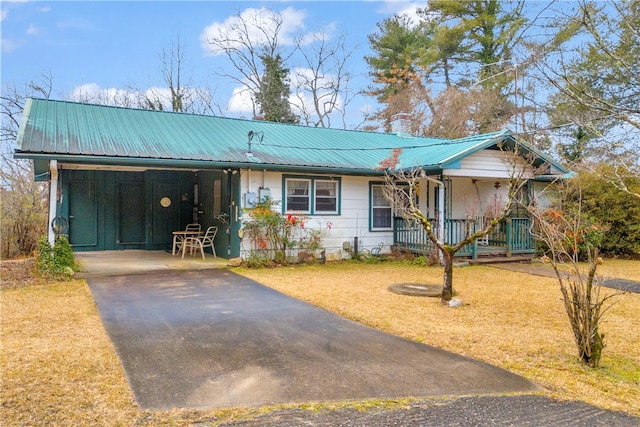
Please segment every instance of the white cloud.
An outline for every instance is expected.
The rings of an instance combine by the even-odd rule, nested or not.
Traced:
[[[35,25],[31,24],[30,24],[26,31],[28,35],[38,35],[40,32],[38,28]]]
[[[253,113],[253,103],[251,95],[251,92],[247,86],[239,86],[234,88],[231,96],[227,104],[227,111],[234,113]]]
[[[135,97],[133,93],[123,89],[111,88],[102,88],[96,83],[88,83],[76,87],[70,92],[68,98],[73,101],[106,105],[125,106],[131,106]]]
[[[293,106],[294,112],[302,114],[304,110],[312,119],[318,116],[315,109],[314,100],[312,93],[301,91],[297,91],[296,93],[291,95],[289,99],[290,104]],[[342,97],[337,96],[335,100],[330,102],[329,93],[327,92],[319,92],[319,106],[322,114],[325,114],[333,112],[342,108]],[[324,96],[326,96],[326,102],[323,102]]]
[[[313,71],[306,68],[295,68],[289,75],[291,90],[289,101],[294,108],[294,110],[311,112],[315,111],[313,95],[305,87],[305,81],[311,81],[313,78]],[[251,95],[251,91],[247,85],[242,85],[234,88],[226,107],[228,112],[232,113],[249,114],[253,114],[253,101]],[[323,100],[330,101],[331,88],[335,85],[335,76],[331,75],[326,75],[318,79],[317,86],[319,89],[317,95],[323,105]],[[337,96],[334,103],[325,105],[325,112],[331,109],[340,108],[343,106],[343,97]]]
[[[0,40],[1,52],[4,53],[9,53],[13,52],[18,49],[18,47],[23,43],[13,41],[13,40],[3,38],[1,39]]]
[[[0,11],[0,21],[4,21],[7,18],[9,11],[5,9],[4,9]]]
[[[213,46],[210,41],[215,39],[234,40],[249,38],[248,42],[255,46],[263,44],[273,38],[275,31],[279,31],[278,36],[279,45],[290,46],[294,44],[296,37],[300,36],[305,41],[310,34],[304,34],[304,22],[307,12],[289,7],[279,12],[273,11],[264,7],[259,9],[253,8],[247,8],[238,15],[231,16],[222,22],[215,22],[204,28],[200,36],[201,46],[207,55],[217,55],[223,53],[220,49]],[[227,47],[242,49],[246,43],[228,41]],[[280,29],[276,28],[276,22],[281,21]],[[246,35],[244,33],[246,24]]]
[[[46,6],[38,8],[38,11],[42,13],[46,13],[51,11],[52,9],[52,8],[48,6]]]
[[[383,2],[383,4],[377,11],[378,13],[388,15],[406,15],[415,23],[419,22],[419,18],[417,12],[418,9],[424,9],[428,8],[427,1],[403,1],[387,0]]]
[[[289,76],[292,87],[296,88],[300,88],[304,86],[306,82],[314,81],[314,71],[310,69],[306,68],[295,68]],[[322,76],[319,76],[316,83],[318,87],[323,88],[333,87],[336,77],[333,75],[326,75]]]

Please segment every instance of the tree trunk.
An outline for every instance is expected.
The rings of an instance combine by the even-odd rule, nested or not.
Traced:
[[[446,304],[452,299],[453,293],[453,264],[454,254],[447,251],[443,251],[444,275],[444,280],[442,292],[441,297],[441,303]]]

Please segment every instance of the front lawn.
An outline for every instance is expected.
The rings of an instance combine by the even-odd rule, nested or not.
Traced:
[[[440,306],[437,298],[408,297],[387,292],[387,285],[398,282],[441,282],[442,269],[389,263],[376,265],[348,264],[253,270],[240,268],[235,271],[288,294],[373,327],[489,362],[525,376],[546,388],[549,396],[561,399],[574,399],[640,416],[640,294],[624,294],[608,314],[602,327],[606,345],[601,368],[593,370],[578,364],[559,289],[554,280],[484,267],[467,267],[454,270],[454,287],[465,306],[455,309]],[[0,320],[2,341],[0,356],[2,383],[0,425],[15,425],[212,425],[258,414],[270,409],[232,409],[221,411],[176,410],[165,412],[145,412],[137,408],[114,349],[103,328],[89,289],[83,280],[62,283],[4,287],[1,292]],[[640,261],[616,261],[606,264],[621,279],[640,280]],[[405,405],[391,402],[359,403],[354,406]]]
[[[454,289],[464,306],[455,310],[441,305],[438,298],[413,297],[394,294],[387,290],[388,284],[406,282],[442,283],[442,268],[392,264],[359,265],[355,264],[336,264],[331,265],[263,270],[237,269],[238,273],[285,293],[348,318],[387,332],[488,362],[524,376],[544,387],[552,398],[581,400],[604,408],[624,411],[640,417],[640,295],[628,293],[617,298],[617,302],[606,315],[600,331],[605,334],[605,348],[600,368],[594,370],[586,367],[579,362],[557,280],[483,266],[463,267],[454,270]],[[613,260],[604,262],[602,271],[611,277],[640,281],[640,261]]]

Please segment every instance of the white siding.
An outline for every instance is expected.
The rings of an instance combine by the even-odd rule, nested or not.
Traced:
[[[443,174],[449,176],[487,178],[508,178],[513,174],[512,167],[510,163],[511,157],[510,153],[497,150],[482,150],[462,159],[460,169],[445,169]],[[518,159],[519,168],[518,173],[525,164],[521,159]]]
[[[348,241],[353,246],[355,236],[359,241],[359,249],[370,249],[384,242],[383,252],[388,252],[393,241],[393,231],[369,232],[369,182],[381,182],[382,178],[367,177],[341,176],[340,215],[310,215],[306,226],[324,229],[327,223],[331,223],[331,228],[324,237],[323,242],[328,260],[334,260],[346,258],[349,254],[342,250],[344,241]],[[289,174],[285,173],[249,170],[241,170],[241,185],[244,204],[244,194],[248,191],[258,193],[260,188],[269,188],[272,200],[281,203],[277,206],[281,209],[283,193],[283,175],[305,176],[302,174]],[[245,257],[252,246],[247,242],[242,243],[242,256]],[[242,221],[249,221],[249,216],[245,213]],[[318,177],[323,175],[309,174],[310,177]],[[328,180],[331,176],[325,176]]]
[[[457,219],[474,218],[480,216],[490,216],[491,212],[502,209],[507,200],[507,187],[508,183],[505,179],[501,183],[500,188],[495,189],[495,183],[501,181],[496,179],[460,178],[455,177],[451,179],[452,198],[448,205],[451,209],[449,217],[453,219]]]
[[[560,207],[561,205],[555,184],[547,183],[535,182],[533,187],[534,197],[534,201],[536,205],[539,209],[545,209],[553,207]]]

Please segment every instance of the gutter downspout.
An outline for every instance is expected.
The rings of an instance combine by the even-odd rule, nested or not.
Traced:
[[[53,247],[55,240],[55,235],[52,224],[54,219],[57,215],[57,204],[58,182],[58,169],[57,160],[50,160],[49,165],[50,174],[49,197],[49,209],[48,232],[48,238],[49,244]]]

